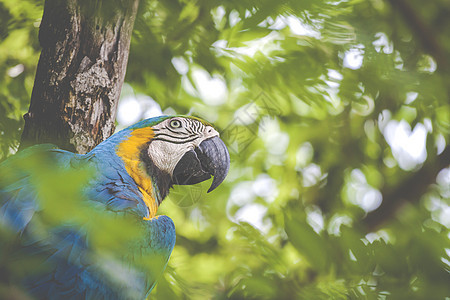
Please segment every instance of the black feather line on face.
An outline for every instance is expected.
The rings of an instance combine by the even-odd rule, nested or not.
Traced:
[[[170,174],[158,168],[154,163],[150,157],[147,152],[149,147],[150,142],[145,144],[142,148],[140,152],[140,160],[144,163],[145,167],[147,173],[151,179],[156,185],[159,191],[160,199],[156,199],[158,200],[158,206],[168,194],[170,189],[173,185],[172,178]]]
[[[160,137],[156,138],[153,138],[153,141],[156,141],[157,140],[171,143],[176,144],[180,144],[189,143],[194,141],[200,137],[195,137],[188,140],[177,141],[173,141],[162,138],[158,138]]]
[[[198,138],[198,135],[194,134],[188,135],[190,134],[185,133],[174,135],[173,135],[166,133],[159,133],[155,134],[152,140],[154,140],[156,138],[165,136],[168,137],[176,139],[181,139],[179,140],[186,139],[194,137]]]
[[[184,134],[182,132],[174,130],[169,127],[165,127],[165,129],[175,134],[181,134],[179,133]]]
[[[191,126],[186,126],[185,129],[189,135],[195,135],[194,131],[191,129]]]

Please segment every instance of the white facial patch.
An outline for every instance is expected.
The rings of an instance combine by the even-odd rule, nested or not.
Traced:
[[[197,120],[188,118],[175,117],[164,121],[153,127],[155,135],[149,145],[148,154],[155,166],[171,175],[172,175],[176,166],[185,153],[199,146],[202,141],[215,136],[219,136],[219,133],[212,127],[204,124]]]

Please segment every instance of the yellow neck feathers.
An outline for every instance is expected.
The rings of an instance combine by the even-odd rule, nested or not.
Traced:
[[[153,193],[152,181],[145,170],[145,166],[139,158],[142,145],[146,144],[154,135],[152,128],[148,127],[135,129],[127,139],[123,141],[117,146],[116,153],[124,162],[126,170],[130,176],[134,179],[139,189],[143,196],[143,200],[149,211],[149,216],[144,218],[145,221],[155,217],[158,206]]]

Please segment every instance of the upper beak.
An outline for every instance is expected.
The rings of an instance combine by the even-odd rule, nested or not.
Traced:
[[[176,166],[173,172],[173,179],[175,184],[182,185],[189,185],[198,183],[206,180],[213,176],[214,176],[213,182],[208,190],[210,192],[219,186],[225,178],[228,172],[230,164],[230,158],[228,150],[222,140],[217,136],[205,140],[196,148],[185,153]]]

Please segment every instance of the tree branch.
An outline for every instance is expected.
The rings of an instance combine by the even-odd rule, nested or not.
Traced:
[[[444,50],[439,43],[435,35],[435,31],[431,28],[424,22],[422,20],[408,1],[402,0],[389,0],[393,8],[396,8],[399,13],[403,16],[406,22],[414,33],[416,33],[417,37],[421,44],[423,49],[431,55],[436,61],[439,68],[446,70],[448,69],[448,60]]]
[[[391,190],[387,190],[383,192],[383,201],[378,209],[368,214],[366,218],[363,221],[369,231],[374,231],[393,216],[405,201],[412,202],[418,202],[425,193],[431,184],[435,182],[437,174],[443,169],[450,165],[450,146],[447,146],[443,152],[438,156],[437,156],[435,161],[426,164],[409,178],[402,183]]]

